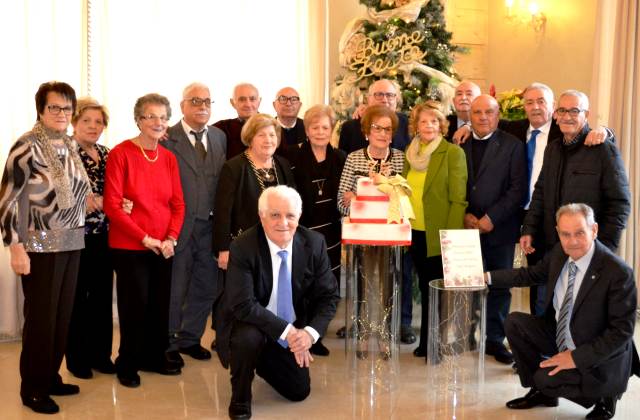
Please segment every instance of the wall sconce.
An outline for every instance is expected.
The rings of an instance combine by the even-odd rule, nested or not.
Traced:
[[[525,24],[529,23],[535,32],[544,32],[547,19],[545,14],[540,9],[539,1],[532,0],[528,1],[524,0],[505,0],[505,3],[507,11],[507,19],[513,23],[521,24]]]

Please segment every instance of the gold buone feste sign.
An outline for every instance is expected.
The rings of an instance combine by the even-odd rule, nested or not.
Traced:
[[[381,75],[404,64],[408,64],[414,62],[420,62],[426,53],[421,50],[419,46],[425,38],[424,34],[420,31],[415,31],[410,34],[401,34],[381,42],[376,42],[372,39],[363,35],[354,37],[348,60],[350,70],[356,74],[357,80],[374,75]]]

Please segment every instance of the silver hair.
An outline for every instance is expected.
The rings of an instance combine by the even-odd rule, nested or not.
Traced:
[[[244,87],[249,87],[253,89],[256,93],[256,94],[259,98],[260,96],[259,92],[256,86],[252,84],[247,82],[243,82],[236,85],[234,87],[232,94],[232,99],[234,99],[235,101],[236,96],[236,92],[239,88]]]
[[[524,89],[522,95],[526,94],[527,91],[536,89],[539,90],[543,91],[545,97],[548,103],[548,105],[552,105],[554,101],[554,94],[551,88],[545,84],[538,82],[533,82],[528,86]]]
[[[588,227],[592,227],[596,223],[593,209],[589,205],[582,203],[570,203],[562,206],[556,211],[555,218],[557,224],[561,216],[568,214],[582,214],[585,218]]]
[[[191,90],[198,88],[205,89],[208,91],[210,91],[209,87],[203,83],[199,82],[192,82],[183,89],[182,98],[186,100],[187,96]]]
[[[266,188],[261,194],[258,201],[258,208],[259,214],[264,215],[268,210],[268,204],[270,196],[274,196],[282,198],[293,204],[298,216],[300,216],[302,212],[302,200],[298,192],[294,189],[285,185],[279,185]]]
[[[584,93],[580,91],[572,89],[564,91],[560,96],[559,99],[560,99],[565,96],[571,96],[576,97],[579,99],[579,103],[580,109],[585,110],[589,110],[589,100],[588,96]]]

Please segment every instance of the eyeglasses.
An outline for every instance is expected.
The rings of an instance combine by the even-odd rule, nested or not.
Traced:
[[[300,102],[300,98],[297,96],[289,96],[281,95],[277,97],[277,101],[282,104],[287,104],[285,103],[289,102],[293,105],[294,105]]]
[[[214,101],[209,98],[190,97],[192,98],[185,98],[182,100],[190,102],[193,106],[200,106],[203,104],[208,107],[210,107],[213,102],[214,104]]]
[[[151,114],[147,114],[149,115],[144,115],[140,116],[140,119],[143,120],[155,121],[158,120],[164,122],[166,122],[170,119],[166,116],[158,116]]]
[[[393,99],[397,97],[396,93],[390,92],[374,92],[373,95],[374,98],[378,99],[382,99],[386,97],[388,99]]]
[[[65,107],[61,107],[57,105],[48,105],[47,108],[50,114],[57,115],[62,111],[66,115],[71,115],[74,109],[70,106]]]
[[[572,108],[568,109],[564,108],[558,108],[557,110],[556,108],[556,113],[561,117],[568,113],[571,117],[576,117],[582,112],[587,110],[576,108]]]
[[[377,125],[373,123],[369,126],[371,127],[371,132],[378,134],[385,133],[391,134],[392,132],[392,127],[385,127]]]

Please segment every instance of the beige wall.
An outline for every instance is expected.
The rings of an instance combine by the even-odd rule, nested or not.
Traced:
[[[557,92],[570,88],[575,88],[590,94],[597,0],[537,0],[547,17],[546,30],[537,34],[527,23],[516,24],[506,20],[505,0],[446,0],[447,28],[454,33],[453,42],[468,47],[471,54],[458,57],[454,68],[462,77],[475,80],[485,91],[492,82],[498,92],[515,88],[521,88],[533,81],[544,82]],[[329,79],[331,83],[342,70],[338,63],[338,42],[346,24],[354,17],[366,16],[366,8],[356,0],[329,0]],[[522,0],[513,0],[517,3]]]
[[[505,19],[506,11],[504,0],[489,0],[488,29],[488,56],[487,79],[495,84],[497,91],[523,87],[533,81],[539,81],[547,84],[557,93],[570,88],[577,89],[589,94],[592,73],[595,25],[596,0],[538,0],[547,18],[545,32],[536,33],[528,24],[514,24]]]

